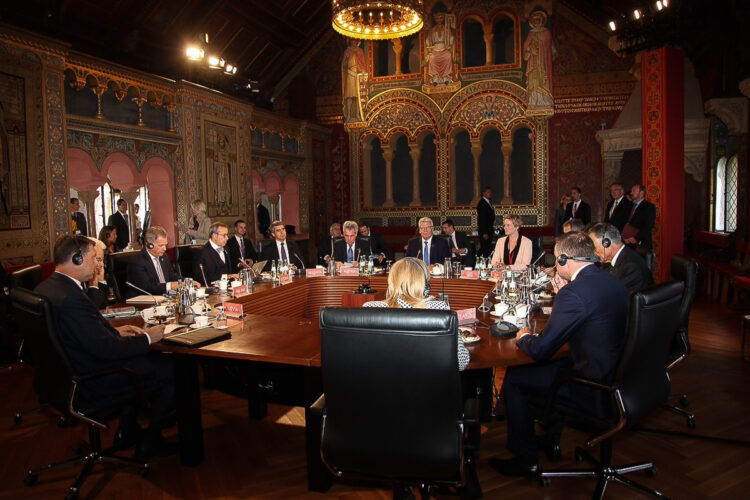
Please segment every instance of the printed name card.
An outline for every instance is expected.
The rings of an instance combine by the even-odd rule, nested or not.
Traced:
[[[476,320],[476,308],[470,308],[468,309],[464,309],[456,311],[457,312],[459,324],[463,324],[472,323]]]
[[[339,275],[342,276],[359,276],[359,268],[357,267],[345,267],[343,266],[339,268]]]
[[[321,268],[310,268],[306,269],[306,277],[310,278],[311,277],[315,277],[324,276],[325,274],[325,269]]]
[[[479,271],[477,270],[463,270],[462,269],[460,278],[463,279],[472,279],[477,280],[479,277]]]
[[[233,317],[238,318],[243,315],[243,305],[239,303],[225,302],[224,305],[224,311],[228,317]]]
[[[493,270],[491,273],[491,278],[499,280],[501,280],[503,279],[503,275],[502,271],[497,271]]]
[[[292,278],[291,275],[287,274],[281,274],[279,277],[279,284],[284,285],[292,282]]]
[[[248,295],[248,290],[247,285],[240,285],[242,286],[237,286],[232,288],[232,293],[235,298],[240,297],[246,295]]]

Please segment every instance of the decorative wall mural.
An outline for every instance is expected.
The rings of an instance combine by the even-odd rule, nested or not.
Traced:
[[[540,9],[531,14],[529,21],[531,28],[523,45],[523,57],[526,63],[526,81],[529,98],[527,114],[550,115],[554,113],[554,100],[552,94],[552,60],[556,55],[556,50],[550,30],[546,27],[547,21],[547,15]]]
[[[209,216],[239,216],[238,177],[238,151],[237,130],[236,126],[220,123],[214,119],[207,119],[202,120],[203,157]]]
[[[0,72],[0,230],[22,229],[30,227],[29,187],[28,182],[28,167],[26,153],[26,104],[23,78]]]

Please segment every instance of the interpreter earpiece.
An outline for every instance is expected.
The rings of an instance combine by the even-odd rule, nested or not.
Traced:
[[[80,244],[77,237],[73,237],[77,248],[75,253],[73,254],[71,259],[73,264],[77,266],[78,266],[82,265],[84,261]]]
[[[149,250],[154,248],[154,244],[155,243],[149,242],[148,241],[146,246]]]
[[[601,242],[602,247],[606,249],[607,247],[608,249],[611,245],[611,240],[608,238],[604,236],[603,235]]]
[[[423,274],[424,278],[424,288],[423,297],[426,298],[428,297],[430,292],[431,286],[430,287],[429,277],[424,269],[417,259],[410,257],[408,257],[405,259],[411,262],[420,269]]]
[[[572,260],[584,262],[599,262],[600,259],[597,257],[572,257],[565,254],[560,254],[557,258],[557,263],[561,266],[565,266],[568,260]]]

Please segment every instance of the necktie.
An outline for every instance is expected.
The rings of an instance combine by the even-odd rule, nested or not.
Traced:
[[[629,223],[632,218],[638,206],[638,203],[634,204],[631,210],[628,221]]]
[[[124,221],[126,226],[128,225],[128,219],[126,215],[124,213],[120,212],[121,215]]]
[[[352,262],[353,260],[353,250],[352,246],[348,246],[347,258],[347,262]]]
[[[244,262],[245,256],[245,249],[244,238],[240,238],[240,244],[241,256]]]
[[[282,242],[281,245],[281,257],[283,261],[288,261],[288,256],[285,247],[285,242]]]
[[[156,258],[154,258],[154,263],[159,281],[161,283],[165,283],[165,279],[163,273],[159,260]]]
[[[574,218],[575,218],[577,211],[578,206],[577,202],[573,204],[573,209],[572,214]]]
[[[424,241],[424,248],[423,255],[424,259],[423,259],[426,265],[429,265],[430,261],[429,256],[429,248],[428,241]]]
[[[456,243],[455,236],[455,231],[451,236],[451,242],[453,250],[458,248]]]
[[[610,212],[610,219],[613,215],[613,214],[616,209],[619,200],[615,200],[613,204],[613,206]]]
[[[221,248],[217,248],[217,251],[219,255],[222,262],[222,263],[226,263],[224,252],[223,248],[219,247]]]

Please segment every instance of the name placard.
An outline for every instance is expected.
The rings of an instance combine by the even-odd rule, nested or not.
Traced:
[[[479,277],[479,271],[477,270],[462,270],[461,273],[460,279],[472,279],[477,280]]]
[[[305,270],[306,274],[306,277],[315,277],[324,276],[326,271],[322,268],[309,268]]]
[[[235,298],[240,297],[246,295],[248,295],[248,289],[246,283],[245,285],[237,286],[232,288],[232,293]]]
[[[224,310],[227,316],[231,317],[240,318],[243,314],[243,305],[240,303],[224,302]]]
[[[339,275],[342,276],[359,276],[359,268],[357,267],[343,267],[343,266],[339,268]]]
[[[502,271],[497,271],[493,270],[491,273],[491,278],[498,279],[496,280],[501,280],[503,279],[503,275]]]
[[[476,320],[476,308],[470,308],[468,309],[464,309],[456,311],[457,312],[459,324],[463,324],[472,323]]]
[[[292,279],[290,275],[288,274],[281,274],[279,277],[279,283],[282,285],[284,285],[292,282]]]

